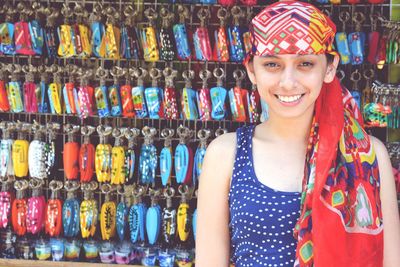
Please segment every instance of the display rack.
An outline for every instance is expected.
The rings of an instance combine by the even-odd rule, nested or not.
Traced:
[[[240,126],[250,124],[246,122],[237,122],[229,120],[216,121],[149,119],[115,117],[101,118],[97,116],[92,116],[82,120],[77,116],[65,114],[58,115],[49,113],[9,113],[0,113],[0,121],[19,121],[32,123],[35,121],[41,124],[56,122],[62,125],[69,123],[79,125],[107,125],[115,128],[128,127],[141,129],[145,126],[155,127],[158,131],[155,139],[155,143],[159,152],[163,146],[164,140],[161,136],[161,129],[168,128],[176,129],[181,125],[189,128],[197,133],[201,129],[209,129],[214,132],[220,128],[233,132]],[[180,73],[187,69],[193,70],[197,73],[201,70],[222,67],[227,74],[225,85],[227,89],[231,88],[236,84],[231,73],[237,69],[245,70],[241,63],[233,62],[200,61],[191,59],[187,61],[178,60],[151,62],[146,62],[142,60],[126,59],[115,60],[92,57],[83,59],[79,58],[63,58],[57,57],[52,59],[39,56],[10,55],[0,55],[0,63],[29,64],[37,65],[44,64],[57,64],[63,66],[74,64],[82,67],[95,69],[101,66],[107,68],[114,66],[125,67],[139,67],[147,68],[156,67],[162,69],[168,67],[174,68]],[[337,18],[340,11],[347,10],[352,14],[356,11],[363,12],[368,19],[370,14],[377,12],[389,19],[391,7],[391,2],[387,1],[379,5],[372,5],[364,3],[356,5],[343,4],[339,5],[318,4],[314,1],[310,1],[318,6],[331,16],[340,30],[341,24]],[[351,73],[356,70],[363,71],[369,69],[375,70],[375,78],[382,81],[388,81],[388,64],[385,64],[383,70],[377,70],[375,65],[367,63],[360,65],[340,65],[339,69],[346,75],[342,81],[346,87],[351,88],[352,84],[349,78]],[[80,262],[65,262],[33,261],[9,259],[0,259],[0,266],[77,266],[86,267],[95,266],[96,264]],[[172,12],[176,12],[176,4],[172,4],[167,1],[147,0],[141,5],[137,4],[139,0],[127,1],[99,1],[104,5],[111,5],[121,12],[124,5],[133,3],[141,10],[150,7],[157,9],[161,7],[168,7]],[[189,7],[191,15],[187,22],[188,28],[193,28],[199,25],[199,21],[195,15],[200,8],[205,7],[210,8],[213,15],[222,5],[210,5],[183,3],[182,4]],[[44,187],[46,197],[50,197],[50,191],[48,187],[49,182],[54,179],[64,181],[66,180],[62,162],[62,153],[57,153],[57,170],[54,176],[47,179]],[[388,140],[387,130],[383,128],[369,128],[369,132],[384,141]],[[67,0],[39,0],[44,5],[51,5],[59,8],[64,3],[72,5],[75,1]],[[61,131],[57,133],[56,151],[61,152],[68,137]],[[266,5],[277,1],[258,1],[258,5],[251,8],[241,5],[242,8],[255,14]],[[90,11],[98,1],[85,0],[80,2]],[[208,25],[212,28],[219,26],[218,18],[214,16],[209,20]],[[188,142],[193,150],[197,147],[199,140],[196,135]],[[180,75],[176,81],[176,86],[178,90],[184,87],[185,82]],[[104,194],[96,192],[99,208],[104,200]],[[362,28],[368,32],[371,26],[371,22],[367,19]],[[100,138],[95,133],[91,138],[92,144],[97,144]],[[198,88],[201,84],[201,80],[197,77],[193,82],[194,88]],[[186,246],[193,248],[195,243],[192,235]],[[243,83],[243,87],[251,89],[251,82],[247,79]],[[194,196],[190,203],[192,212],[196,205],[196,197]],[[14,6],[19,2],[31,3],[32,1],[9,0]],[[352,21],[345,29],[349,31],[354,31],[354,25]],[[179,138],[175,137],[172,140],[174,148],[179,142]],[[113,198],[119,201],[120,196],[113,192]],[[142,135],[138,140],[139,145],[145,141]],[[174,199],[174,205],[180,202],[177,195]],[[366,84],[363,80],[359,84],[361,89]],[[62,77],[64,82],[68,81],[67,75]],[[82,143],[83,137],[79,135],[78,140]],[[139,20],[138,25],[144,24],[143,20]],[[63,189],[62,193],[65,198],[67,194]],[[146,85],[152,82],[146,79]],[[159,172],[155,178],[160,179]],[[106,263],[101,266],[111,266]],[[32,140],[32,133],[28,140]],[[146,202],[150,201],[147,195]],[[96,236],[100,239],[98,231]],[[161,87],[165,84],[162,80]],[[107,79],[108,83],[113,79]]]

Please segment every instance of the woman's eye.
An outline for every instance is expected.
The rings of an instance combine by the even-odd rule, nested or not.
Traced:
[[[277,63],[271,62],[268,62],[264,63],[264,66],[268,68],[277,68],[279,65]]]
[[[306,62],[302,62],[301,61],[300,66],[305,67],[312,67],[314,64],[311,62],[304,61]]]

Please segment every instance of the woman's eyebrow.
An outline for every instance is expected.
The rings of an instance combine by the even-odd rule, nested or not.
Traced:
[[[278,59],[279,57],[275,55],[264,55],[266,56],[262,56],[262,58],[274,58]]]
[[[317,55],[313,54],[299,54],[295,56],[300,57],[306,57],[308,56],[313,57],[317,57]]]

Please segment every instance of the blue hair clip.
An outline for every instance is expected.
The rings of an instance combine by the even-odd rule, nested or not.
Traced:
[[[101,41],[103,37],[105,30],[105,29],[104,25],[100,22],[93,22],[91,25],[92,38],[92,42],[91,40],[93,54],[97,57],[101,57],[100,52]]]
[[[227,95],[227,91],[226,89],[222,87],[222,80],[224,76],[225,78],[225,74],[222,68],[216,68],[213,72],[215,77],[217,78],[217,86],[210,89],[211,102],[212,106],[212,110],[211,115],[212,119],[217,120],[222,120],[226,118],[227,114],[226,103]],[[218,75],[218,71],[222,73]]]
[[[243,16],[243,12],[238,6],[234,6],[231,11],[234,21],[234,25],[227,28],[228,36],[229,40],[230,56],[231,61],[237,62],[241,62],[244,60],[245,56],[245,52],[243,38],[243,30],[240,25],[239,19]]]
[[[153,195],[155,196],[152,196],[152,202],[151,207],[147,210],[146,215],[146,230],[149,244],[152,245],[156,244],[156,243],[158,239],[160,230],[161,222],[161,207],[158,205],[156,200],[157,196]]]
[[[188,170],[189,160],[189,151],[187,145],[183,144],[179,144],[176,148],[175,153],[175,159],[174,164],[175,162],[175,167],[176,179],[179,184],[183,183],[187,174]]]
[[[156,68],[152,68],[149,73],[151,78],[152,78],[152,86],[148,88],[146,88],[144,92],[148,111],[149,118],[154,119],[158,119],[163,117],[163,93],[162,89],[158,86],[158,79],[161,78],[162,74],[160,70]]]
[[[43,28],[42,28],[37,20],[33,20],[29,22],[29,28],[31,39],[32,47],[36,55],[42,55],[43,48],[44,42],[44,33]]]
[[[183,22],[176,24],[173,27],[173,31],[177,48],[177,57],[181,60],[188,60],[191,56],[191,52],[188,40],[188,37],[186,27],[185,25]],[[181,21],[183,17],[183,21],[185,18],[185,14],[182,9],[182,13],[179,13],[181,17]]]
[[[58,41],[57,35],[57,31],[55,27],[47,27],[46,26],[44,35],[45,39],[45,42],[47,50],[47,56],[50,58],[52,58],[56,56],[57,55]]]
[[[150,119],[158,119],[161,117],[163,109],[162,110],[163,96],[162,89],[158,87],[150,87],[145,89],[145,97],[148,110],[148,114]]]
[[[359,65],[363,63],[364,61],[364,55],[365,39],[366,37],[364,32],[361,32],[362,23],[365,21],[365,17],[363,13],[359,12],[355,12],[353,17],[353,21],[355,24],[355,32],[349,34],[348,37],[348,42],[350,47],[351,57],[351,61],[352,65]]]
[[[171,173],[172,169],[172,151],[171,147],[164,147],[161,152],[160,155],[160,173],[161,177],[162,185],[165,186],[170,182]]]
[[[69,188],[69,189],[67,198],[63,205],[62,213],[62,217],[64,234],[65,237],[75,237],[77,236],[80,229],[80,206],[78,200],[74,194],[73,191],[75,190],[72,188],[66,187]]]
[[[143,144],[141,148],[141,151],[139,161],[139,173],[140,181],[145,184],[150,184],[155,182],[155,172],[157,164],[157,151],[156,147],[152,144]]]
[[[129,207],[126,205],[125,200],[123,195],[121,198],[121,200],[117,207],[116,216],[116,230],[120,241],[123,241],[125,237],[125,233],[127,228],[127,218],[129,210]]]
[[[129,213],[129,218],[130,234],[130,238],[132,243],[140,242],[144,242],[145,240],[145,224],[146,208],[144,204],[140,202],[130,207]],[[137,195],[136,197],[141,197]]]
[[[39,113],[45,113],[49,112],[48,101],[47,102],[48,97],[46,93],[47,91],[47,84],[43,81],[41,81],[40,84],[40,95],[41,95],[39,104],[38,109]]]

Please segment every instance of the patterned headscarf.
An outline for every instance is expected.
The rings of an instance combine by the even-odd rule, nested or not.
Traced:
[[[328,266],[364,266],[379,267],[383,265],[383,233],[382,212],[380,200],[380,178],[378,164],[374,148],[368,135],[363,128],[361,113],[348,90],[341,85],[337,77],[330,83],[325,83],[315,104],[314,116],[309,139],[303,182],[301,205],[301,213],[294,230],[294,235],[297,240],[297,245],[295,267]],[[266,8],[252,20],[252,41],[253,48],[248,55],[245,63],[254,55],[262,56],[278,54],[337,54],[332,48],[335,31],[335,26],[324,14],[310,4],[294,1],[285,1],[276,3]]]
[[[253,55],[262,56],[281,54],[326,54],[339,55],[333,48],[333,43],[336,30],[336,26],[328,17],[315,7],[307,3],[296,1],[283,1],[268,6],[252,19],[250,26],[250,30],[251,48],[244,61],[245,65]]]

